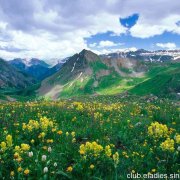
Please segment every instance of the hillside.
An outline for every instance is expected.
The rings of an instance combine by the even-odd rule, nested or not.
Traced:
[[[8,62],[12,65],[21,71],[24,72],[29,75],[35,78],[35,79],[40,81],[50,76],[58,71],[61,67],[63,63],[58,63],[54,66],[52,67],[48,64],[42,60],[36,59],[38,58],[26,59],[17,58],[10,61]]]
[[[177,95],[180,91],[180,63],[173,63],[175,64],[170,64],[166,67],[161,67],[161,71],[151,78],[151,74],[155,69],[155,68],[150,71],[152,72],[148,74],[149,76],[149,78],[145,81],[139,84],[130,90],[131,93],[139,95],[144,95],[153,94],[159,96],[177,96]],[[157,67],[156,67],[157,69],[159,68]]]
[[[164,61],[147,61],[146,59],[138,58],[142,54],[146,56],[149,51],[141,50],[133,52],[124,52],[124,54],[118,52],[100,56],[88,50],[83,49],[80,53],[75,54],[71,57],[67,58],[64,62],[58,64],[50,68],[46,63],[37,59],[26,60],[16,59],[12,62],[14,67],[2,60],[1,71],[1,99],[4,99],[3,93],[12,97],[19,96],[15,98],[21,99],[21,96],[27,98],[27,96],[35,98],[44,97],[56,100],[56,99],[74,97],[88,95],[108,95],[119,94],[124,92],[137,95],[147,95],[152,94],[163,97],[179,97],[178,93],[180,92],[179,73],[180,65],[179,61],[175,61],[170,58],[168,60],[167,55],[163,56]],[[28,71],[31,75],[35,72],[36,79],[43,80],[40,86],[34,79],[28,75],[27,76]],[[160,51],[159,53],[165,53]]]
[[[100,56],[92,52],[87,50],[83,50],[78,54],[73,55],[75,56],[70,57],[68,61],[61,66],[61,70],[56,73],[43,81],[39,90],[38,91],[38,95],[47,97],[53,99],[57,99],[61,97],[69,97],[85,95],[107,95],[118,94],[127,91],[134,94],[141,95],[155,94],[156,95],[163,96],[167,94],[177,94],[179,91],[179,70],[179,63],[175,61],[168,60],[163,62],[157,61],[148,61],[137,59],[137,57],[133,58],[117,56],[117,54],[102,55]],[[140,52],[142,53],[142,49]]]
[[[20,89],[25,88],[32,85],[36,83],[36,82],[33,78],[26,74],[13,67],[6,62],[2,59],[0,59],[0,89],[6,89],[11,88]]]
[[[46,77],[45,74],[49,69],[49,65],[43,61],[35,58],[29,59],[27,59],[29,60],[25,59],[18,58],[10,61],[9,60],[9,64],[10,64],[21,71],[24,72],[29,75],[33,77],[38,80],[41,80]]]
[[[70,57],[68,61],[63,65],[60,71],[48,78],[43,81],[41,87],[38,91],[38,95],[49,97],[55,99],[59,97],[66,97],[83,95],[102,94],[108,93],[111,94],[122,92],[123,88],[118,85],[125,83],[124,84],[128,81],[133,78],[137,79],[134,83],[138,82],[138,79],[143,77],[144,72],[147,70],[146,66],[142,63],[135,60],[130,60],[127,58],[122,58],[116,59],[110,58],[103,58],[92,52],[87,50],[83,50],[78,54],[73,55],[75,56]],[[108,88],[110,92],[102,92]]]

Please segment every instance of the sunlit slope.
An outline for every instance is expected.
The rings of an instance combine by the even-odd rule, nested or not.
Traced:
[[[146,80],[136,86],[130,90],[130,92],[139,95],[144,95],[153,94],[159,96],[165,96],[174,95],[180,92],[180,63],[176,63],[174,64],[169,64],[168,66],[162,67],[153,68],[149,74],[149,79]],[[157,70],[160,70],[158,73]]]
[[[62,66],[61,70],[52,76],[48,78],[43,81],[39,90],[38,91],[39,96],[47,97],[51,99],[57,99],[61,97],[70,97],[86,95],[109,95],[118,94],[127,91],[135,94],[142,95],[151,94],[160,95],[173,92],[177,92],[179,88],[179,63],[162,62],[152,62],[154,63],[144,61],[125,58],[126,59],[103,58],[90,51],[84,50],[81,52],[73,56]]]
[[[60,97],[67,97],[84,95],[107,94],[112,94],[119,93],[130,88],[133,85],[138,83],[144,76],[144,74],[147,69],[144,64],[135,60],[123,59],[103,59],[91,51],[84,50],[78,54],[76,54],[69,59],[63,66],[59,72],[48,78],[43,81],[41,87],[38,92],[38,95],[53,98],[51,99],[56,99]]]

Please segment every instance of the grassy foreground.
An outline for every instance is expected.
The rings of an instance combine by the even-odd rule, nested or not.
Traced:
[[[161,99],[154,100],[146,98],[139,99],[130,97],[128,98],[121,98],[117,96],[103,96],[83,99],[54,101],[24,102],[13,102],[0,105],[0,179],[62,179],[127,179],[127,174],[132,173],[149,173],[149,176],[156,173],[170,174],[173,173],[179,173],[178,158],[179,160],[180,142],[179,109],[176,104],[170,101]]]

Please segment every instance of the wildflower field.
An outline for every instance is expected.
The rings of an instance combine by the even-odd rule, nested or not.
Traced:
[[[171,102],[170,100],[160,99],[154,100],[150,102],[142,98],[120,98],[117,96],[96,97],[80,99],[71,99],[54,101],[15,102],[0,104],[0,179],[127,179],[127,174],[132,173],[145,173],[149,174],[160,173],[164,174],[179,173],[180,145],[179,107],[176,102]]]

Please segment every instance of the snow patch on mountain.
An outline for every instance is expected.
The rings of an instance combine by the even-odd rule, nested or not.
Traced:
[[[76,62],[75,62],[71,71],[72,72],[73,72],[76,64]]]

